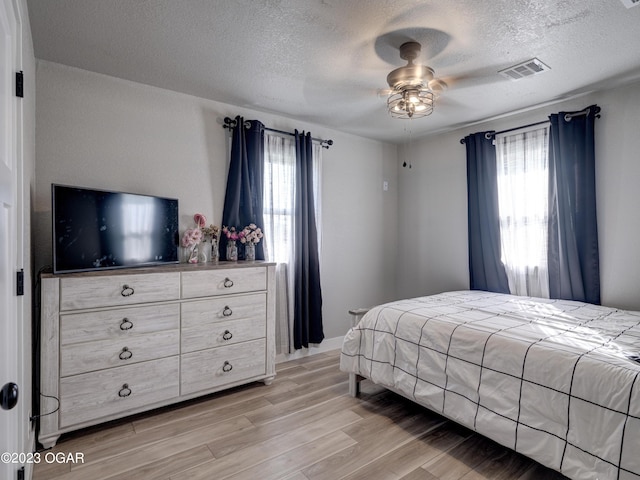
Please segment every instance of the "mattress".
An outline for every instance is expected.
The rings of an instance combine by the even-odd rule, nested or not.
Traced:
[[[572,301],[541,299],[477,291],[457,291],[393,302],[373,308],[345,336],[341,356],[341,369],[367,378],[576,480],[600,479],[640,480],[640,312],[622,310]]]

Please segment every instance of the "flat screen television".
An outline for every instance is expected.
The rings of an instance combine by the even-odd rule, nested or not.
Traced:
[[[97,190],[80,187],[52,184],[53,256],[53,272],[59,273],[146,266],[178,262],[179,217],[177,199],[121,192]]]

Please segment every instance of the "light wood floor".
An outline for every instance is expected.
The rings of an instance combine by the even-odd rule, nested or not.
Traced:
[[[52,451],[84,455],[84,464],[37,464],[34,473],[34,480],[90,480],[113,479],[191,480],[246,479],[250,480],[381,479],[469,480],[486,479],[521,480],[560,480],[564,477],[367,381],[363,382],[361,398],[348,397],[347,375],[338,370],[339,355],[336,351],[277,365],[277,376],[271,387],[258,383],[63,436]]]

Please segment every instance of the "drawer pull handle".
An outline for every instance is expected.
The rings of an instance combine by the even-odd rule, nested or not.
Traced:
[[[223,284],[225,288],[229,288],[233,287],[234,283],[232,280],[227,277],[225,279]]]
[[[121,295],[124,297],[128,297],[134,294],[135,292],[133,288],[125,284],[122,288]]]
[[[232,309],[228,306],[225,306],[225,307],[222,313],[224,317],[228,317],[232,315],[233,313]]]
[[[118,394],[121,398],[127,397],[131,395],[132,391],[129,387],[128,384],[125,383],[119,391]]]
[[[222,368],[223,372],[225,372],[226,373],[231,371],[233,367],[232,366],[228,361],[225,361]]]
[[[131,358],[132,358],[133,354],[132,353],[128,348],[129,347],[124,347],[121,352],[120,351],[119,358],[122,360],[127,360]]]
[[[120,325],[120,329],[124,331],[128,330],[132,328],[133,328],[133,323],[127,318],[123,318]]]
[[[233,337],[232,333],[228,330],[225,330],[222,337],[225,340],[229,340]]]

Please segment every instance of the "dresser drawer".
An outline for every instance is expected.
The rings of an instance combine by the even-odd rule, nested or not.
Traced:
[[[60,428],[116,414],[123,417],[130,410],[152,404],[179,396],[179,356],[169,358],[64,378],[60,379],[60,409],[59,416]]]
[[[64,311],[93,308],[118,306],[179,299],[180,293],[180,273],[159,273],[152,274],[113,275],[103,276],[84,276],[64,278],[60,279],[60,310]]]
[[[118,367],[180,354],[180,329],[175,329],[140,335],[135,335],[125,339],[102,340],[62,346],[60,352],[60,376],[64,377],[113,367]]]
[[[104,340],[125,340],[136,336],[168,330],[180,330],[180,308],[179,304],[160,305],[113,309],[109,310],[79,313],[64,314],[60,316],[60,342],[62,346],[77,343]]]
[[[264,376],[266,372],[266,363],[265,359],[266,351],[265,340],[261,339],[244,343],[205,350],[182,355],[181,370],[181,394],[185,395],[200,391],[211,389],[231,383],[255,377]]]
[[[214,270],[208,270],[182,273],[182,298],[193,298],[266,290],[267,286],[266,268],[260,267],[251,267],[247,268],[237,268]]]
[[[254,294],[216,298],[211,300],[207,300],[187,302],[182,304],[182,324],[181,345],[183,353],[214,347],[228,345],[264,337],[266,336],[266,293]]]

